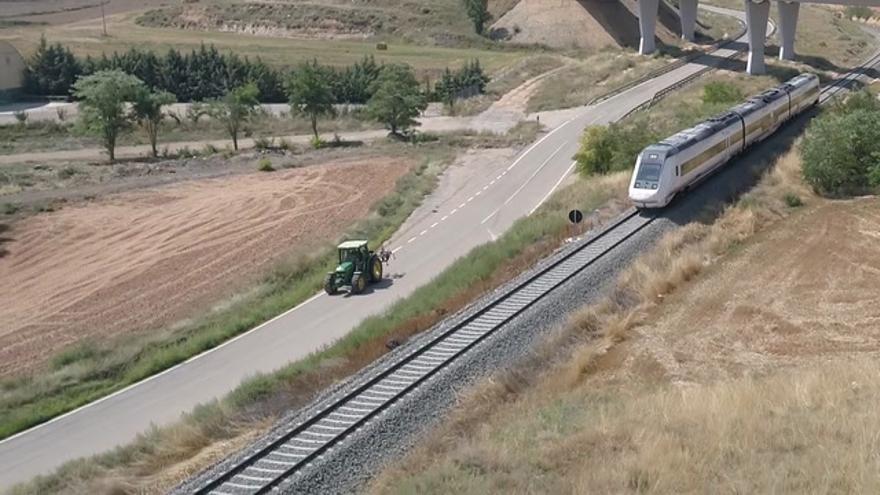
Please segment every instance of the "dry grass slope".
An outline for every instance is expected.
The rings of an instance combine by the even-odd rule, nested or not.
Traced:
[[[497,376],[467,394],[452,417],[406,460],[383,474],[373,486],[374,493],[708,493],[720,490],[738,493],[874,493],[880,486],[880,420],[873,411],[880,388],[874,378],[878,374],[876,310],[863,310],[855,320],[829,334],[822,329],[794,341],[788,326],[771,322],[764,332],[748,330],[760,323],[724,319],[724,302],[714,309],[718,321],[706,328],[690,306],[683,316],[676,308],[716,287],[721,268],[736,262],[736,272],[726,275],[744,285],[763,270],[757,264],[765,244],[782,236],[767,228],[784,218],[801,224],[830,208],[836,218],[847,212],[847,235],[826,233],[853,247],[880,230],[875,198],[836,206],[816,197],[802,184],[799,157],[794,151],[782,157],[760,184],[712,225],[689,225],[671,234],[622,276],[616,289],[604,302],[576,313],[524,366]],[[766,343],[771,337],[779,342],[822,341],[819,346],[796,347],[781,355]],[[867,288],[858,278],[859,300],[880,296],[876,282]],[[768,305],[797,304],[798,296],[776,293]],[[840,320],[852,307],[844,292],[836,292]],[[787,206],[786,195],[802,198],[808,211]],[[825,267],[847,270],[848,264],[827,260]],[[820,272],[823,264],[810,260],[809,265]]]

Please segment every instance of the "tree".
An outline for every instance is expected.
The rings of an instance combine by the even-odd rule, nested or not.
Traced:
[[[238,135],[243,125],[256,113],[259,102],[259,91],[256,85],[251,83],[229,90],[222,99],[214,100],[209,103],[207,112],[210,117],[222,123],[233,140],[234,149],[238,151]]]
[[[863,193],[880,185],[880,128],[877,124],[880,119],[880,111],[865,109],[838,111],[823,114],[810,124],[801,149],[803,161],[803,171],[805,179],[818,192],[825,195],[837,197]]]
[[[488,0],[463,0],[465,9],[468,16],[474,25],[475,32],[479,35],[484,34],[485,24],[490,20],[491,16],[488,10]]]
[[[132,111],[139,124],[146,132],[150,142],[152,154],[154,158],[158,156],[157,145],[158,134],[164,115],[162,111],[162,106],[176,102],[175,96],[167,91],[161,90],[153,92],[143,86],[135,93],[132,105]]]
[[[28,61],[24,76],[24,86],[29,93],[40,95],[68,95],[72,85],[83,72],[80,64],[70,50],[57,43],[49,45],[43,36],[36,51]]]
[[[325,115],[333,115],[335,111],[333,106],[334,98],[330,82],[329,70],[319,65],[315,59],[311,62],[302,64],[292,75],[287,84],[287,91],[292,112],[307,115],[310,121],[316,143],[319,138],[317,123],[318,117]]]
[[[582,175],[604,174],[610,170],[614,152],[614,148],[608,126],[594,125],[586,128],[581,139],[580,149],[574,157],[577,162],[577,168]]]
[[[126,111],[125,103],[133,100],[138,91],[144,88],[143,82],[136,77],[117,70],[106,70],[78,79],[74,85],[74,96],[79,99],[80,115],[81,122],[86,130],[100,137],[111,161],[115,160],[115,148],[118,136],[130,127],[132,116]]]
[[[411,127],[420,125],[415,119],[427,106],[426,97],[420,92],[420,86],[409,66],[400,65],[385,66],[375,84],[373,95],[368,103],[367,111],[374,119],[385,124],[392,134],[400,135],[401,131],[405,132]]]

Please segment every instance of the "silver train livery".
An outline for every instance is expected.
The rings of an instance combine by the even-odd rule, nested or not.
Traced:
[[[721,114],[682,131],[656,144],[649,145],[639,154],[629,188],[629,196],[638,208],[658,208],[666,206],[676,194],[699,181],[754,143],[762,140],[771,134],[787,121],[817,103],[820,95],[818,76],[812,74],[801,74],[783,84],[759,94]]]

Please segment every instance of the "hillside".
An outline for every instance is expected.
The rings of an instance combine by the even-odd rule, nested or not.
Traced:
[[[633,0],[557,0],[534,1],[525,0],[519,3],[496,22],[492,28],[507,34],[513,42],[535,43],[563,49],[579,48],[584,49],[597,49],[609,46],[621,46],[638,47],[639,37],[637,2]],[[680,30],[677,13],[665,3],[661,2],[657,33],[658,37],[665,42],[674,43]]]

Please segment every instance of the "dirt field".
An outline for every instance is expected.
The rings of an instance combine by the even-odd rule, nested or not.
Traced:
[[[0,376],[22,371],[69,343],[88,337],[96,338],[149,329],[173,323],[222,298],[232,295],[283,255],[321,241],[333,240],[367,211],[364,207],[394,189],[395,182],[410,166],[406,159],[385,157],[371,160],[352,158],[296,169],[187,182],[109,196],[86,205],[68,207],[56,212],[27,217],[11,225],[2,235],[4,255],[0,255],[0,300],[5,301],[0,310]]]
[[[633,341],[632,358],[672,382],[688,382],[732,378],[748,373],[765,373],[783,366],[820,362],[834,356],[880,350],[880,265],[880,199],[866,199],[842,202],[828,202],[762,235],[741,253],[667,301],[657,322],[640,328],[638,332],[642,337]]]

